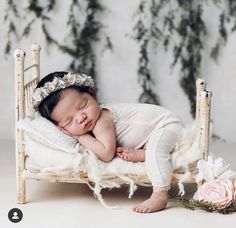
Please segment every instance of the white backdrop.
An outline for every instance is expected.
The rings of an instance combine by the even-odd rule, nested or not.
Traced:
[[[140,0],[124,1],[126,0],[115,1],[103,0],[101,1],[108,9],[101,19],[106,26],[105,31],[111,38],[114,48],[113,52],[107,51],[101,56],[102,45],[96,47],[97,56],[100,56],[97,61],[97,77],[99,89],[98,94],[100,102],[137,102],[141,90],[137,82],[137,66],[139,47],[135,41],[126,36],[132,32],[132,28],[134,24],[133,18],[133,14],[137,7]],[[207,21],[207,25],[210,29],[208,35],[206,53],[203,58],[202,77],[208,82],[208,87],[213,93],[212,108],[213,132],[229,142],[236,142],[236,109],[235,105],[236,95],[236,76],[235,72],[236,58],[236,36],[230,36],[227,44],[222,51],[217,66],[209,56],[210,48],[214,43],[216,39],[216,32],[218,20],[218,13],[215,9],[213,13],[209,6],[204,15]],[[172,55],[164,52],[160,47],[157,54],[153,54],[151,62],[151,70],[155,84],[154,89],[159,96],[162,105],[178,114],[187,124],[191,122],[192,118],[190,114],[189,103],[178,83],[179,79],[179,69],[178,65],[171,73],[169,66],[172,60]],[[7,58],[3,55],[7,29],[1,17],[0,32],[0,56],[1,54],[0,101],[1,112],[0,119],[0,138],[14,138],[14,63],[12,55]],[[43,34],[42,34],[39,22],[33,32],[28,38],[21,41],[16,41],[13,45],[13,49],[20,47],[24,48],[29,59],[30,47],[31,43],[36,42],[40,44],[42,48],[41,53],[41,77],[55,70],[66,70],[71,60],[69,56],[60,52],[53,45],[47,50]],[[63,30],[62,24],[65,24],[64,19],[67,15],[69,5],[67,1],[59,1],[55,18],[57,18],[57,24],[52,24],[50,30],[51,34],[63,43],[66,33],[66,28]],[[4,1],[0,1],[0,15],[3,15],[6,7]],[[17,26],[22,26],[19,22]]]

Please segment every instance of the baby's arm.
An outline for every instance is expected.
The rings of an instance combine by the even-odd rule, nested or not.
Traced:
[[[107,162],[112,160],[114,156],[115,152],[116,145],[115,130],[114,122],[112,118],[108,115],[107,110],[103,110],[101,115],[96,124],[93,130],[94,137],[88,133],[84,135],[78,137],[78,140],[80,144],[94,152],[97,157],[102,160]]]

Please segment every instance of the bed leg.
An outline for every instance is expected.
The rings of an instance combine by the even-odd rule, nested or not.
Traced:
[[[23,176],[23,173],[25,164],[24,147],[20,142],[18,145],[18,155],[16,158],[16,177],[17,197],[17,202],[18,204],[22,204],[26,203],[26,182]],[[17,154],[17,151],[16,152]]]
[[[22,204],[26,203],[26,182],[23,176],[23,174],[25,167],[25,154],[23,140],[23,131],[17,129],[16,144],[16,178],[17,196],[17,202],[18,204]]]
[[[25,182],[22,178],[17,181],[19,181],[18,186],[17,199],[17,203],[20,204],[25,204],[26,202],[26,184]]]

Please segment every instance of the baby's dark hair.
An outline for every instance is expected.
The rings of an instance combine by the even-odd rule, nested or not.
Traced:
[[[52,93],[45,98],[38,106],[38,110],[42,116],[52,122],[56,125],[58,124],[56,121],[51,118],[51,114],[61,98],[61,97],[63,93],[63,88]],[[40,80],[36,88],[38,88],[42,87],[48,82],[52,82],[55,77],[59,78],[63,78],[69,72],[61,71],[57,71],[59,72],[54,72],[49,74]],[[91,88],[92,87],[74,85],[66,88],[72,88],[78,91],[78,92],[83,93],[85,92],[89,94],[96,99],[95,89]]]

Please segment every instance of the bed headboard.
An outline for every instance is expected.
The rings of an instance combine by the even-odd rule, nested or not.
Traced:
[[[40,78],[40,46],[37,44],[32,44],[31,47],[31,64],[29,67],[25,67],[25,55],[26,55],[24,50],[20,48],[20,49],[15,50],[14,54],[15,64],[15,126],[19,120],[24,119],[28,115],[30,108],[31,100],[31,96],[32,92]],[[25,167],[25,158],[24,138],[24,134],[22,130],[15,127],[15,143],[16,163],[16,170],[17,192],[20,194],[17,194],[17,202],[25,202],[25,183],[21,176]],[[32,76],[29,82],[25,83],[25,72],[31,69],[31,74]]]
[[[14,54],[15,62],[15,113],[15,118],[16,122],[21,119],[24,119],[27,115],[30,109],[32,92],[40,78],[40,49],[41,49],[39,45],[35,43],[31,45],[31,65],[27,67],[25,67],[25,55],[26,55],[24,50],[20,48],[20,49],[15,50]],[[24,75],[26,71],[31,70],[31,74],[32,76],[29,82],[25,83],[25,79]]]

